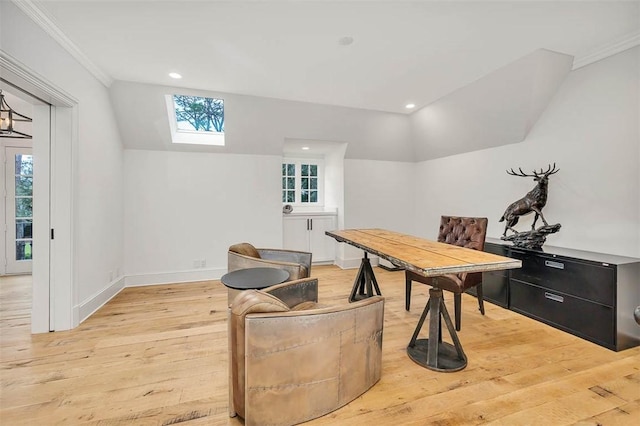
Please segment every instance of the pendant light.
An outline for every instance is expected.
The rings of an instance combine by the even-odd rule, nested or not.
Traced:
[[[32,136],[15,130],[14,126],[16,122],[32,122],[32,119],[13,110],[6,102],[5,97],[0,88],[0,137],[7,138],[13,138],[32,139]]]

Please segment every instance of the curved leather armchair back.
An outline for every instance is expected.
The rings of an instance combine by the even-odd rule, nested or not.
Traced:
[[[245,318],[247,314],[255,313],[285,312],[289,311],[289,307],[276,297],[262,291],[250,290],[242,293],[237,297],[232,306],[229,320],[230,322],[230,344],[231,348],[229,356],[232,356],[231,363],[232,367],[230,373],[230,379],[233,384],[240,384],[245,382]],[[245,393],[244,386],[235,386],[235,390],[233,394],[233,404],[236,408],[236,411],[244,418],[245,409],[244,404]]]
[[[280,249],[256,248],[252,245],[248,243],[240,243],[229,246],[228,253],[228,272],[234,271],[240,269],[264,267],[283,269],[289,271],[289,280],[294,280],[309,277],[311,273],[312,254],[308,252],[304,252]]]
[[[382,336],[384,299],[378,296],[354,303],[328,307],[317,305],[317,279],[301,279],[268,288],[264,291],[250,290],[240,293],[233,302],[229,312],[230,384],[230,415],[238,415],[244,418],[246,426],[259,425],[288,425],[297,424],[329,413],[358,397],[378,381],[381,373]]]

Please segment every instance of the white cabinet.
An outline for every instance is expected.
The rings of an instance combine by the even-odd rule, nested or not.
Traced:
[[[333,262],[335,258],[335,240],[325,235],[325,231],[336,230],[336,215],[308,214],[290,214],[283,217],[283,248],[293,250],[307,251],[312,253],[312,260],[314,263],[321,262]]]

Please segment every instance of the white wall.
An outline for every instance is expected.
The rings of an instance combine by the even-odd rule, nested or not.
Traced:
[[[549,223],[562,223],[560,233],[549,236],[546,244],[585,250],[640,257],[640,163],[639,110],[640,48],[636,47],[601,61],[571,72],[543,115],[522,143],[422,162],[417,165],[417,198],[416,213],[418,234],[431,238],[436,237],[440,214],[476,215],[489,217],[489,237],[500,237],[505,226],[498,221],[508,204],[525,195],[535,185],[531,178],[512,177],[505,173],[505,169],[521,167],[528,172],[555,162],[561,171],[550,177],[548,203],[543,211]],[[530,226],[533,216],[521,218],[517,228],[525,231]]]
[[[325,192],[325,209],[336,209],[338,213],[338,227],[343,227],[344,223],[344,155],[348,144],[341,144],[325,154],[325,180],[324,184]]]
[[[347,159],[345,163],[345,211],[344,228],[382,228],[411,234],[415,232],[415,196],[416,192],[415,169],[415,163],[384,161]],[[363,251],[339,243],[338,250],[338,263],[346,267],[358,267]]]
[[[260,247],[282,247],[282,212],[280,198],[280,186],[281,156],[176,152],[140,150],[125,150],[124,250],[126,285],[139,285],[218,278],[226,272],[227,250],[231,244],[246,241]],[[345,160],[344,175],[344,227],[379,227],[413,233],[414,214],[413,187],[414,163],[366,160]],[[353,260],[358,266],[361,255],[357,250],[345,255],[340,244],[338,263]],[[205,260],[206,267],[194,267],[194,260]]]
[[[411,117],[412,137],[416,155],[415,161],[424,161],[484,149],[522,142],[572,68],[573,57],[544,49],[539,49],[534,52],[504,66],[436,101],[415,112]]]
[[[550,237],[547,244],[638,256],[638,182],[637,123],[631,118],[638,110],[630,86],[638,82],[632,78],[634,54],[625,53],[572,73],[524,142],[420,163],[348,158],[344,160],[344,206],[340,228],[379,227],[435,238],[440,214],[478,215],[490,217],[489,236],[501,236],[503,225],[497,222],[506,206],[522,196],[534,186],[532,179],[507,176],[505,169],[518,166],[528,170],[556,162],[562,171],[551,177],[549,202],[544,211],[548,221],[564,225],[560,233]],[[128,285],[221,277],[226,267],[226,250],[230,244],[243,240],[259,245],[281,247],[280,155],[257,155],[202,152],[176,152],[126,149],[125,154],[125,269]],[[339,264],[347,267],[358,266],[361,252],[339,243],[337,254]],[[193,268],[195,259],[206,260],[206,268]],[[283,124],[275,133],[288,135],[289,127]],[[304,136],[313,139],[313,126]],[[532,218],[522,218],[525,229]],[[609,160],[610,153],[623,153]]]
[[[345,206],[347,181],[342,166],[344,158],[386,159],[395,161],[372,161],[381,164],[405,164],[401,168],[413,169],[409,119],[406,115],[231,94],[119,81],[110,90],[126,150],[125,249],[127,285],[219,278],[225,272],[228,246],[241,240],[265,247],[282,247],[281,160],[287,148],[287,141],[323,143],[328,189],[325,207],[338,210],[338,225],[348,222],[347,217],[358,215],[361,209],[356,206],[352,214]],[[225,146],[203,146],[171,144],[164,95],[174,93],[219,97],[225,100]],[[182,235],[185,218],[175,213],[187,205],[204,212],[212,210],[212,203],[219,203],[219,207],[233,203],[237,212],[218,212],[213,216],[206,217],[197,232],[197,240],[188,234]],[[387,181],[375,168],[370,172],[378,177],[372,180],[362,179],[359,171],[355,173],[357,185],[363,193],[378,194]],[[199,191],[169,192],[155,188],[175,180],[184,185],[194,185]],[[208,267],[193,269],[195,259],[205,259]],[[256,169],[263,173],[255,181],[247,171]],[[167,208],[167,195],[176,196],[175,203]],[[145,202],[141,205],[133,194],[143,194]],[[157,181],[145,179],[139,175],[150,175]],[[203,190],[209,196],[202,199]],[[360,205],[354,198],[353,206]],[[193,162],[199,165],[195,171]]]
[[[249,242],[258,247],[282,247],[282,207],[280,199],[281,156],[248,155],[125,150],[125,270],[128,285],[134,285],[218,278],[227,271],[227,248],[234,243]],[[194,260],[205,260],[207,266],[194,268]]]
[[[122,199],[123,177],[123,151],[116,120],[113,113],[107,89],[56,42],[11,2],[1,1],[0,6],[0,48],[57,88],[75,98],[78,102],[74,112],[73,149],[68,163],[60,166],[72,167],[73,180],[69,183],[73,206],[72,224],[73,264],[72,276],[74,291],[72,303],[77,310],[88,313],[82,306],[94,306],[93,301],[100,298],[101,292],[117,281],[116,271],[122,270],[123,248],[123,208]]]

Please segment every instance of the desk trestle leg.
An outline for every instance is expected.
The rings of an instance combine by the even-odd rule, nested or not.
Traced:
[[[365,252],[349,298],[349,302],[353,302],[359,300],[374,296],[374,288],[377,295],[382,295],[366,252]]]
[[[421,316],[407,349],[407,353],[412,360],[422,366],[437,371],[449,372],[458,371],[466,367],[467,359],[443,300],[441,288],[431,288],[429,300]],[[429,327],[429,339],[418,339],[418,335],[429,312],[430,312]],[[441,324],[443,318],[454,345],[442,341],[442,329]]]

